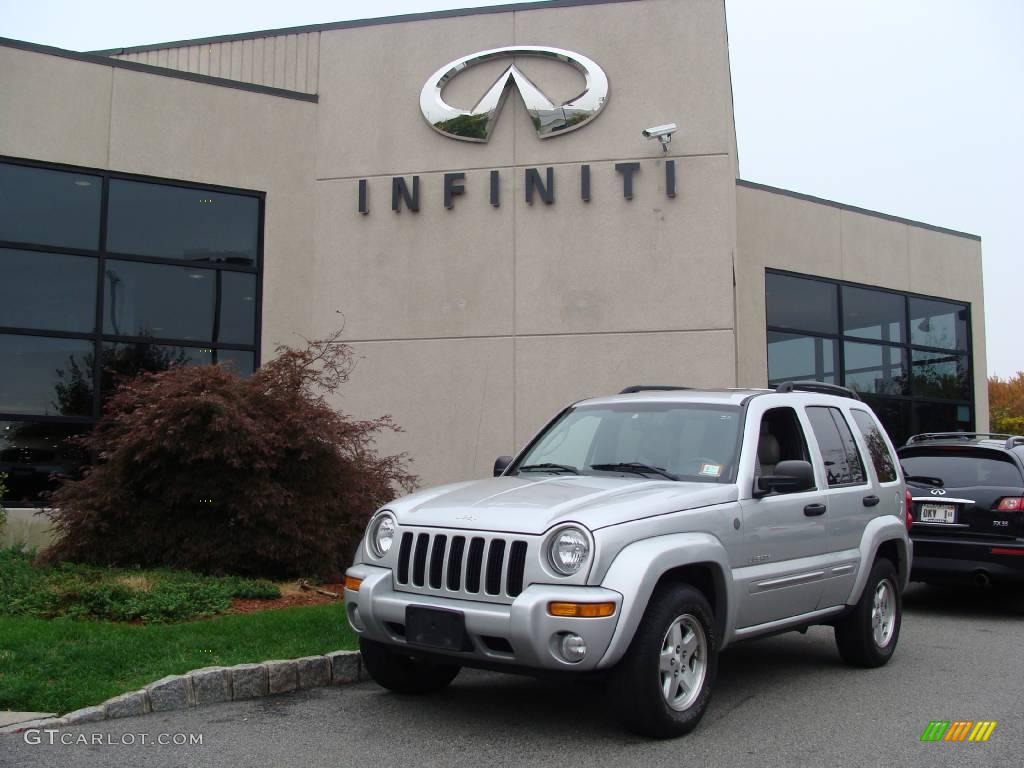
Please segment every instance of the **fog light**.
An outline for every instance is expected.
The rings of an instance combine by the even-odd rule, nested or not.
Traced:
[[[587,646],[585,641],[581,636],[570,633],[562,636],[560,644],[560,652],[563,658],[568,662],[575,663],[583,660],[587,653]]]

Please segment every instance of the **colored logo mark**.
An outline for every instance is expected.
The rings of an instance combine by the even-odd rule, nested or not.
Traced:
[[[930,721],[919,740],[928,742],[947,741],[972,741],[983,742],[989,739],[997,725],[997,721]]]

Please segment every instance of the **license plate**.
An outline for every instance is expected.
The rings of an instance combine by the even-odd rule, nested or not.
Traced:
[[[410,606],[406,607],[406,641],[410,644],[446,650],[461,651],[467,647],[464,613],[455,611]]]
[[[956,516],[955,506],[951,505],[927,504],[923,504],[920,508],[919,515],[920,522],[926,522],[952,524],[956,522],[955,518]]]

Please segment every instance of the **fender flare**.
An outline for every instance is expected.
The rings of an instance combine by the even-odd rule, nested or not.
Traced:
[[[720,647],[724,647],[735,623],[736,603],[730,565],[724,546],[716,537],[706,533],[683,533],[655,537],[634,542],[625,547],[617,554],[600,585],[623,595],[622,612],[609,646],[597,667],[604,668],[612,666],[620,660],[628,648],[658,582],[665,573],[677,567],[692,565],[710,566],[714,575],[725,607],[724,615],[715,614],[721,638]]]
[[[868,579],[872,565],[881,546],[890,541],[895,542],[900,556],[898,569],[901,586],[901,591],[905,590],[909,582],[913,551],[913,545],[908,535],[904,521],[894,516],[881,516],[872,519],[866,527],[859,546],[861,566],[859,570],[847,602],[850,606],[858,602]]]

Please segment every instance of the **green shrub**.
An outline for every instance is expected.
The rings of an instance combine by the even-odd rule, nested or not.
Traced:
[[[360,421],[335,411],[325,399],[349,379],[354,359],[351,349],[334,337],[309,343],[303,351],[280,347],[277,357],[245,380],[224,366],[180,367],[127,380],[110,400],[97,427],[79,442],[102,459],[80,481],[68,480],[52,495],[50,514],[60,539],[44,554],[51,561],[68,560],[111,566],[169,567],[207,573],[282,577],[313,575],[337,580],[348,565],[370,515],[400,489],[408,490],[415,484],[404,456],[379,456],[373,444],[379,433],[399,430],[389,417]]]
[[[6,485],[5,487],[6,474],[0,472],[0,531],[1,533],[6,523],[6,511],[3,503],[3,499],[6,494]]]
[[[0,551],[0,615],[22,615],[43,618],[67,618],[152,623],[176,622],[215,615],[229,609],[233,597],[273,599],[280,597],[280,591],[273,582],[235,577],[217,578],[184,571],[160,570],[115,569],[67,563],[51,566],[33,564],[31,555],[8,549]]]

